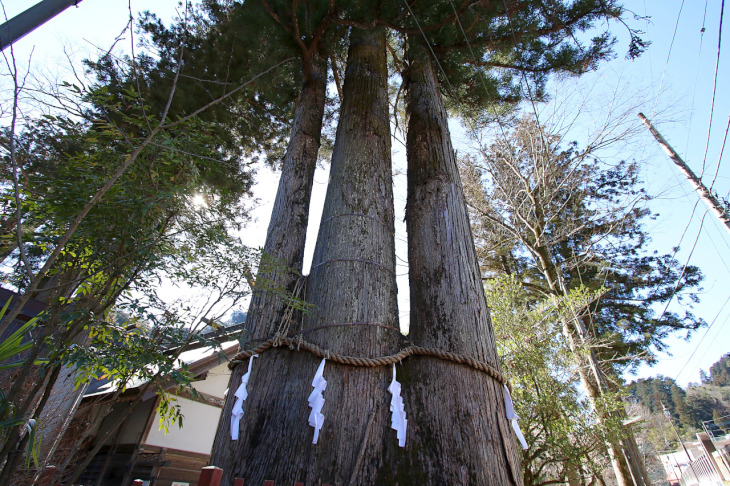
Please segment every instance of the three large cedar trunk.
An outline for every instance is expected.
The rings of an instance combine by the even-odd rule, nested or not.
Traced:
[[[254,360],[238,441],[230,440],[230,417],[235,389],[247,367],[241,364],[234,371],[210,463],[224,469],[224,484],[232,485],[235,477],[250,485],[273,479],[277,484],[415,484],[522,484],[515,442],[505,415],[502,386],[484,374],[464,366],[432,358],[414,357],[397,366],[409,421],[406,448],[399,448],[395,431],[390,428],[390,367],[368,368],[325,364],[324,421],[317,445],[312,445],[313,429],[308,425],[310,385],[320,359],[297,350],[271,349]],[[342,103],[323,214],[305,295],[312,309],[299,322],[286,324],[283,328],[331,352],[362,357],[392,355],[403,346],[396,300],[393,200],[385,35],[384,28],[352,29]],[[410,43],[410,69],[405,73],[410,121],[408,139],[409,179],[407,214],[411,292],[410,341],[462,354],[499,366],[460,182],[447,127],[447,119],[430,64],[417,43]],[[254,299],[249,328],[256,338],[266,338],[281,330],[282,304],[266,295]],[[301,269],[301,253],[281,251],[290,245],[281,239],[278,247],[268,243],[265,252],[294,268]],[[278,196],[269,232],[287,233],[302,222],[280,220],[287,204],[280,205]],[[295,120],[292,145],[299,134]],[[285,190],[284,173],[279,191]],[[303,240],[290,243],[303,247]]]

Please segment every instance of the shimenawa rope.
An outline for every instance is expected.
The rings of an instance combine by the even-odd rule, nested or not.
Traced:
[[[233,369],[244,360],[255,354],[260,354],[271,348],[286,346],[293,350],[302,350],[307,351],[320,358],[324,358],[335,363],[346,365],[364,367],[374,367],[395,364],[411,356],[430,356],[460,364],[463,364],[485,373],[495,380],[511,389],[509,382],[497,369],[486,363],[469,357],[445,351],[435,348],[428,348],[417,346],[409,346],[397,353],[392,355],[373,358],[366,358],[342,355],[328,350],[324,350],[318,346],[303,340],[300,336],[294,339],[278,335],[261,343],[253,349],[241,351],[232,359],[228,366]]]
[[[373,358],[367,358],[347,356],[325,350],[314,344],[308,342],[303,339],[303,333],[307,331],[302,328],[294,339],[287,336],[294,312],[294,308],[290,304],[285,310],[283,318],[279,325],[275,336],[263,342],[252,349],[239,352],[230,362],[228,366],[232,370],[244,360],[254,355],[258,355],[269,349],[286,346],[293,350],[302,350],[307,351],[320,358],[324,358],[339,364],[362,367],[370,367],[385,366],[395,364],[411,356],[429,356],[464,365],[485,373],[498,382],[506,386],[511,390],[511,385],[501,372],[487,363],[462,355],[445,351],[435,348],[428,348],[417,346],[408,346],[396,354]],[[295,284],[294,294],[297,298],[303,290],[304,279],[300,278]]]

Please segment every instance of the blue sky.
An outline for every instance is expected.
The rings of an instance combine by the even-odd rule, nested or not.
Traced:
[[[639,60],[615,62],[616,68],[625,70],[638,83],[648,81],[656,108],[667,107],[675,114],[657,127],[697,174],[702,174],[703,160],[705,166],[703,181],[710,187],[717,167],[730,111],[730,100],[726,89],[730,82],[730,71],[726,31],[720,57],[712,122],[710,127],[710,116],[717,59],[721,0],[666,1],[634,0],[625,4],[639,14],[652,17],[644,26],[646,36],[653,44]],[[695,312],[713,325],[706,330],[700,330],[690,341],[670,340],[672,356],[664,356],[654,368],[642,370],[640,375],[661,374],[675,378],[682,384],[699,381],[699,369],[707,369],[725,353],[730,352],[730,302],[730,282],[730,238],[724,227],[699,203],[693,213],[697,198],[693,191],[649,134],[645,131],[644,178],[649,193],[656,197],[651,208],[660,213],[659,218],[648,226],[654,246],[661,252],[667,252],[680,245],[677,257],[680,262],[699,266],[705,275],[704,291]],[[728,146],[720,163],[714,188],[721,197],[727,198],[730,187],[730,169],[728,165]],[[724,11],[726,28],[730,13]],[[644,111],[651,119],[653,113]]]
[[[625,6],[637,14],[651,16],[649,22],[628,17],[629,24],[646,31],[644,38],[652,43],[647,52],[636,61],[623,60],[628,42],[616,23],[608,27],[618,35],[617,58],[572,86],[584,90],[599,84],[593,104],[639,101],[645,113],[698,175],[705,161],[704,181],[709,187],[717,166],[730,108],[727,88],[730,84],[729,46],[722,45],[711,131],[709,125],[717,51],[721,0],[625,0]],[[663,375],[678,379],[681,384],[699,381],[699,369],[707,369],[725,353],[730,352],[730,236],[700,202],[693,213],[697,196],[646,131],[614,155],[640,161],[647,190],[655,198],[651,206],[660,216],[646,225],[654,248],[661,253],[671,252],[675,246],[680,245],[677,259],[700,267],[705,275],[704,290],[694,311],[713,326],[695,333],[689,341],[676,337],[669,339],[671,356],[660,353],[658,364],[652,368],[642,367],[638,376]],[[16,44],[15,51],[19,66],[26,66],[32,49],[31,67],[38,77],[68,77],[66,53],[77,62],[100,48],[108,48],[127,23],[129,13],[127,0],[84,0],[76,7],[72,7]],[[257,193],[263,203],[256,213],[261,227],[266,228],[269,207],[265,204],[275,190],[276,176],[264,169],[261,173]],[[138,1],[132,1],[132,12],[149,9],[168,21],[175,13],[177,0]],[[730,190],[730,162],[725,152],[713,187],[721,197],[727,197]],[[28,0],[5,0],[4,5],[9,17],[28,7]],[[326,171],[316,174],[315,198],[323,196],[327,178]],[[394,145],[396,169],[401,163],[406,150],[396,141]],[[406,299],[400,298],[401,320],[407,320]],[[119,44],[129,51],[129,34]],[[396,192],[396,204],[402,204],[403,194]],[[671,308],[681,312],[681,304],[674,303]],[[726,10],[725,19],[727,27],[730,14]],[[576,139],[580,141],[580,130],[576,130]],[[404,286],[402,278],[398,284],[402,291]],[[725,32],[725,45],[730,32]],[[705,158],[708,132],[710,136]]]

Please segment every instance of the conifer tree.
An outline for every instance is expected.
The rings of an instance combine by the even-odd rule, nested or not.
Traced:
[[[303,321],[303,336],[324,348],[376,354],[398,349],[388,327],[397,327],[393,286],[381,280],[390,269],[391,237],[383,234],[393,216],[385,181],[371,185],[382,176],[385,141],[366,147],[353,140],[382,140],[389,137],[381,89],[388,75],[383,69],[384,51],[363,64],[361,47],[382,39],[384,27],[407,38],[408,64],[403,80],[408,92],[409,135],[409,194],[408,215],[413,317],[411,338],[419,345],[433,345],[497,365],[495,348],[454,156],[447,128],[446,105],[471,115],[520,99],[519,82],[526,75],[540,88],[550,71],[582,72],[610,55],[611,36],[597,36],[586,46],[574,43],[576,31],[588,30],[597,19],[621,17],[621,9],[613,2],[556,2],[547,7],[544,2],[496,3],[442,1],[409,5],[391,1],[372,6],[351,2],[303,2],[265,4],[269,13],[296,43],[305,43],[330,24],[350,27],[350,48],[328,199],[308,287],[308,299],[316,306]],[[366,484],[387,482],[437,484],[457,480],[477,484],[521,484],[516,446],[504,414],[503,388],[498,382],[457,365],[429,359],[404,363],[404,399],[424,422],[412,421],[410,430],[415,436],[403,452],[385,439],[391,433],[385,426],[383,372],[329,366],[333,400],[354,396],[348,381],[362,384],[362,403],[348,401],[334,405],[356,413],[324,408],[326,419],[319,444],[311,446],[305,399],[317,361],[288,351],[271,350],[254,362],[239,442],[231,443],[227,429],[234,398],[229,396],[217,436],[212,463],[224,468],[227,483],[239,476],[251,480],[326,481]],[[346,153],[348,144],[360,145],[374,160],[362,160],[363,153]],[[275,319],[267,321],[269,331],[289,330],[288,324]],[[361,115],[378,98],[377,120]],[[331,52],[341,39],[334,34],[320,47]],[[339,320],[370,319],[374,320],[339,329]],[[233,373],[230,390],[238,388],[242,366]],[[379,269],[351,271],[356,261]],[[296,26],[317,24],[321,27],[303,34]],[[348,86],[361,86],[361,78],[370,79],[355,93]],[[355,223],[363,212],[370,221]],[[469,377],[462,386],[452,387],[465,376]],[[373,254],[373,244],[382,246]],[[261,340],[272,336],[255,334]]]
[[[510,138],[496,141],[476,163],[465,160],[464,167],[479,239],[483,242],[482,265],[487,274],[517,275],[527,289],[540,299],[551,296],[565,298],[573,291],[584,288],[604,295],[592,302],[572,308],[572,313],[562,317],[563,334],[575,357],[581,380],[597,417],[606,422],[624,419],[622,407],[613,406],[611,397],[620,389],[619,372],[637,358],[631,351],[641,350],[644,360],[651,360],[651,346],[661,348],[663,339],[671,330],[682,328],[692,330],[703,323],[689,316],[684,319],[671,313],[655,316],[652,303],[667,301],[674,292],[674,283],[680,275],[680,269],[670,256],[645,255],[643,249],[646,239],[640,221],[648,212],[636,204],[643,194],[636,189],[636,165],[622,162],[612,167],[603,167],[594,157],[590,147],[581,151],[574,145],[561,149],[560,138],[527,117],[519,123]],[[625,437],[606,441],[617,478],[624,484],[643,484],[649,481],[630,430]],[[687,268],[678,290],[692,289],[701,278],[696,268]],[[476,170],[475,164],[483,169],[484,181]],[[481,187],[489,179],[489,192]]]
[[[403,76],[407,94],[409,189],[406,217],[409,235],[409,273],[411,285],[411,337],[420,345],[430,345],[476,356],[497,367],[496,351],[460,182],[441,93],[465,115],[472,115],[506,101],[515,101],[520,97],[519,82],[521,76],[530,77],[539,93],[548,73],[555,71],[583,72],[606,56],[609,43],[609,36],[595,38],[589,48],[573,43],[571,28],[587,28],[592,19],[620,14],[615,5],[556,4],[540,9],[532,5],[481,8],[475,7],[459,12],[451,2],[437,2],[409,10],[410,20],[418,29],[407,33],[406,67]],[[475,416],[463,438],[455,430],[449,439],[457,441],[446,450],[465,450],[465,458],[459,470],[451,470],[452,461],[438,447],[411,459],[410,468],[424,468],[424,482],[442,483],[462,473],[473,479],[483,473],[478,464],[490,463],[490,473],[476,482],[495,481],[501,484],[521,481],[514,443],[506,426],[499,427],[504,455],[483,449],[480,442],[469,441],[468,436],[490,436],[487,424],[505,417],[498,412],[503,405],[502,390],[486,377],[475,375],[461,386],[453,385],[445,390],[437,380],[439,364],[408,364],[432,380],[412,385],[414,408],[422,418],[422,428],[417,429],[419,443],[437,442],[429,436],[429,416],[438,417],[446,402],[454,412],[474,401],[483,402],[488,413]],[[430,26],[429,20],[451,15],[453,20],[431,32],[415,21]],[[501,79],[494,77],[494,67],[508,68],[518,81],[507,75]],[[462,394],[471,398],[452,402],[451,398]],[[436,67],[437,62],[442,76],[440,85]]]

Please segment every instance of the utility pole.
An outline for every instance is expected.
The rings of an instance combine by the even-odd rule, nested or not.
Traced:
[[[709,208],[725,226],[727,231],[730,232],[730,216],[727,209],[710,191],[694,173],[678,154],[668,143],[645,116],[641,112],[637,115],[647,127],[662,148],[669,156],[683,174],[689,181],[701,199],[706,203]]]
[[[57,15],[71,6],[76,6],[82,0],[43,0],[0,25],[0,50],[3,50],[38,27]]]

